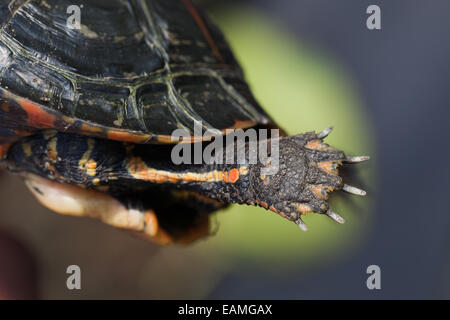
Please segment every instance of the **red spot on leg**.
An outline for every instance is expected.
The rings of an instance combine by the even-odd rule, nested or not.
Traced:
[[[235,169],[230,170],[229,173],[228,177],[230,182],[235,183],[239,178],[239,170],[235,168]]]

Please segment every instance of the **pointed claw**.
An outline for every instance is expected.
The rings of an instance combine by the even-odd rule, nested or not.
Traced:
[[[370,157],[368,156],[355,156],[351,157],[347,156],[343,161],[343,162],[348,163],[357,163],[366,161],[370,159]]]
[[[357,195],[364,196],[366,195],[366,191],[363,190],[349,185],[344,184],[343,189],[345,191],[349,193]]]
[[[333,126],[331,126],[327,128],[320,132],[317,136],[319,139],[322,139],[328,136],[333,129]]]
[[[333,210],[328,210],[325,214],[332,219],[337,222],[341,224],[344,224],[345,222],[344,218],[343,218],[338,214],[332,211]]]
[[[308,230],[307,226],[306,225],[301,218],[298,218],[295,222],[300,228],[303,231],[307,232]]]

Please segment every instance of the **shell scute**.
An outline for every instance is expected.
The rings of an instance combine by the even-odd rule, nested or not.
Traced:
[[[72,3],[68,0],[47,0],[44,2],[18,1],[14,8],[0,6],[0,11],[9,11],[0,21],[0,56],[5,59],[0,60],[0,89],[11,105],[18,103],[22,111],[9,112],[18,128],[22,126],[35,130],[51,128],[58,130],[139,143],[173,143],[169,136],[176,128],[184,128],[194,135],[194,124],[202,122],[204,130],[215,129],[223,132],[228,128],[264,125],[273,122],[254,99],[243,78],[243,74],[220,30],[189,0],[149,0],[143,1],[101,0],[84,2],[81,30],[66,28],[67,6]],[[4,127],[4,121],[0,119],[0,127]]]

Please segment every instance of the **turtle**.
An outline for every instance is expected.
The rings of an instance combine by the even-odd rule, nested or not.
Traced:
[[[323,141],[332,128],[289,136],[257,102],[245,80],[244,73],[221,31],[203,11],[189,0],[92,0],[75,2],[71,0],[0,0],[0,162],[3,168],[24,178],[25,183],[40,203],[57,213],[98,218],[105,223],[162,244],[188,243],[211,234],[210,221],[211,214],[232,204],[260,206],[296,223],[303,230],[308,230],[301,217],[310,212],[323,214],[340,223],[344,222],[342,217],[330,209],[328,198],[330,192],[340,190],[363,196],[365,191],[346,184],[338,169],[342,164],[364,162],[368,156],[349,156]],[[244,134],[243,143],[232,144],[226,153],[218,149],[211,153],[213,160],[176,163],[173,156],[175,148],[193,148],[202,153],[215,142],[239,132]],[[250,160],[256,145],[268,155],[264,159]],[[277,163],[277,170],[269,172],[273,163]],[[228,161],[227,155],[243,161]],[[252,129],[257,136],[244,135]],[[177,137],[174,132],[186,133]]]

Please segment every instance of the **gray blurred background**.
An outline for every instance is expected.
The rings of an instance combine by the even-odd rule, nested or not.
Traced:
[[[378,191],[374,209],[373,229],[366,243],[350,257],[330,266],[324,266],[311,272],[263,281],[256,274],[230,275],[210,297],[217,298],[293,298],[363,299],[450,298],[450,210],[448,205],[450,173],[449,161],[450,149],[450,43],[448,39],[450,32],[450,1],[400,0],[388,1],[334,0],[251,0],[252,4],[260,7],[279,19],[300,39],[307,39],[336,56],[347,67],[358,84],[376,134]],[[382,274],[382,289],[370,291],[366,287],[363,266],[379,264]],[[380,5],[382,30],[371,31],[365,28],[366,8],[372,4]]]

